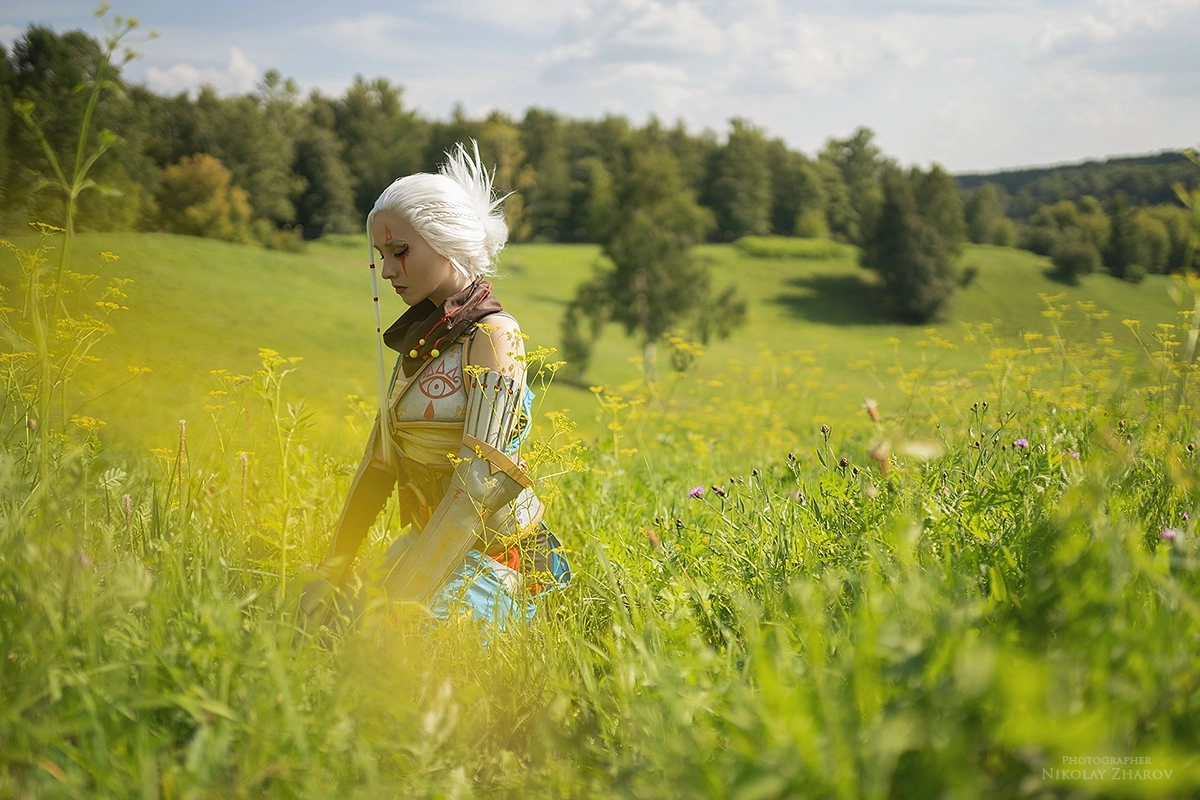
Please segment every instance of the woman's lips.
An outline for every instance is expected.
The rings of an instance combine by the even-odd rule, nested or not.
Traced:
[[[402,287],[394,286],[394,288],[397,294],[402,294],[409,287]]]

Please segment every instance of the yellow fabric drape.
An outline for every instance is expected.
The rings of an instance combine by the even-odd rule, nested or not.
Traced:
[[[464,427],[462,422],[451,422],[421,421],[408,424],[400,423],[392,425],[395,442],[403,457],[408,458],[426,466],[449,469],[452,465],[448,457],[457,455],[462,444]]]

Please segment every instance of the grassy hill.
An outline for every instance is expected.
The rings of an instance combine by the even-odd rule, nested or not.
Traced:
[[[78,411],[107,421],[110,440],[145,447],[173,445],[181,418],[197,436],[209,428],[205,406],[219,383],[212,370],[248,373],[258,368],[260,347],[303,359],[286,382],[291,401],[304,397],[320,437],[334,450],[358,447],[359,436],[345,421],[350,393],[373,401],[376,369],[369,282],[362,243],[351,237],[312,244],[305,253],[293,254],[166,234],[94,234],[79,237],[76,269],[95,268],[100,250],[120,255],[104,272],[134,279],[127,289],[129,310],[113,317],[116,330],[96,352],[103,359],[80,383],[86,400]],[[946,320],[926,329],[883,322],[875,290],[847,247],[841,257],[821,259],[752,257],[733,246],[711,245],[699,251],[712,264],[715,286],[733,282],[750,302],[749,323],[728,341],[713,343],[692,375],[699,384],[713,387],[717,400],[731,364],[743,367],[788,363],[800,377],[814,376],[802,414],[833,419],[857,412],[863,396],[888,398],[888,379],[853,366],[881,355],[908,363],[935,356],[941,368],[969,369],[981,363],[978,351],[939,349],[936,356],[924,345],[930,332],[950,341],[961,341],[965,323],[992,322],[1001,336],[1047,330],[1042,294],[1060,294],[1110,312],[1094,331],[1110,330],[1118,346],[1132,348],[1135,343],[1121,320],[1135,317],[1149,326],[1174,317],[1168,278],[1154,275],[1136,287],[1104,275],[1089,276],[1079,287],[1066,287],[1046,277],[1047,261],[1021,251],[983,246],[968,247],[962,263],[977,270],[977,277],[959,293]],[[592,245],[518,245],[506,249],[497,291],[536,345],[557,346],[559,321],[577,283],[587,276],[600,251]],[[618,388],[640,380],[639,347],[614,326],[600,340],[586,383]],[[567,409],[587,433],[596,429],[597,404],[589,390],[558,383],[540,409]],[[127,378],[126,365],[149,367],[151,372],[110,394],[104,391]],[[14,279],[15,261],[6,254],[0,262],[0,275],[7,287]],[[384,312],[390,320],[404,310],[397,298],[385,298]]]
[[[731,340],[713,346],[684,381],[662,380],[658,396],[636,405],[636,347],[613,330],[601,341],[593,379],[625,397],[558,385],[542,409],[570,407],[595,446],[557,459],[537,440],[523,451],[573,569],[572,585],[537,595],[534,621],[479,627],[464,613],[435,625],[413,604],[388,604],[339,631],[297,632],[299,592],[326,551],[345,497],[359,435],[343,419],[346,393],[372,394],[374,331],[361,245],[326,241],[296,256],[173,236],[82,236],[79,269],[103,249],[123,255],[110,271],[135,278],[91,381],[94,392],[125,377],[127,362],[155,371],[82,409],[108,421],[108,440],[136,450],[128,459],[89,449],[85,430],[32,427],[18,416],[0,453],[0,628],[8,652],[0,666],[0,797],[129,795],[242,797],[627,796],[846,797],[1082,795],[1196,796],[1200,672],[1194,650],[1200,635],[1200,461],[1193,403],[1200,374],[1190,353],[1176,351],[1174,383],[1138,379],[1137,346],[1122,319],[1141,318],[1144,337],[1175,315],[1163,277],[1133,287],[1101,275],[1067,290],[1045,279],[1045,262],[1017,251],[973,247],[963,260],[978,271],[943,324],[917,329],[878,322],[876,298],[849,250],[829,259],[752,258],[734,246],[705,248],[721,282],[735,280],[750,300],[750,323]],[[202,451],[212,369],[255,371],[261,346],[304,359],[286,380],[285,403],[305,398],[316,415],[309,438],[292,441],[268,420],[249,427],[254,457]],[[592,247],[526,246],[507,252],[502,296],[536,341],[553,345],[563,304],[598,254]],[[373,527],[360,566],[404,531],[393,501]],[[1042,293],[1059,293],[1068,359],[1049,345]],[[1093,756],[1139,766],[1125,773],[1073,768]],[[187,456],[175,449],[178,419],[189,420]],[[865,394],[879,399],[876,421],[861,411]],[[239,416],[209,427],[233,436]]]

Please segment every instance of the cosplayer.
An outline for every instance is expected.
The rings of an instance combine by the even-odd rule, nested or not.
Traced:
[[[306,586],[300,607],[310,621],[325,617],[338,587],[354,589],[353,615],[371,595],[424,604],[437,619],[469,611],[476,619],[499,623],[532,617],[531,594],[568,583],[571,574],[556,540],[542,522],[542,508],[517,453],[529,431],[532,394],[525,383],[524,346],[516,319],[505,313],[485,278],[495,273],[495,259],[507,240],[507,226],[476,144],[471,154],[460,143],[437,174],[414,174],[397,180],[382,193],[366,220],[379,349],[380,408],[318,579]],[[393,490],[397,491],[403,524],[412,526],[363,577],[352,576],[350,568],[360,544]],[[381,335],[377,271],[410,308]],[[385,379],[383,345],[399,353],[390,381]]]

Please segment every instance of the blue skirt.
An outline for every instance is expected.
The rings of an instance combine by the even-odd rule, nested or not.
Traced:
[[[536,609],[531,597],[568,586],[571,580],[571,570],[560,542],[543,523],[537,535],[508,551],[498,559],[472,549],[447,582],[434,596],[430,604],[431,614],[440,621],[469,613],[477,622],[489,623],[503,630],[510,623],[527,621],[535,617]]]

